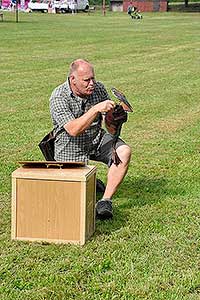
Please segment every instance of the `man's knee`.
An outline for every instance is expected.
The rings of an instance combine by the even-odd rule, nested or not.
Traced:
[[[120,158],[122,161],[122,162],[126,163],[130,163],[129,162],[131,158],[131,153],[132,153],[131,149],[129,145],[122,145],[117,148],[117,153]]]

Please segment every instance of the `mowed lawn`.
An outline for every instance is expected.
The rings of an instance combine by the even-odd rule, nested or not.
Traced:
[[[126,13],[107,13],[105,17],[98,11],[89,14],[83,13],[76,15],[20,14],[18,24],[13,13],[5,13],[4,22],[0,22],[0,128],[1,136],[0,161],[0,300],[18,299],[29,300],[100,300],[105,299],[114,300],[193,300],[200,299],[200,121],[200,15],[196,13],[145,13],[142,20],[131,20]],[[68,64],[78,57],[86,58],[94,64],[97,79],[103,81],[109,92],[113,86],[123,91],[135,109],[122,129],[122,138],[130,144],[133,154],[128,174],[114,198],[114,219],[110,221],[97,221],[95,234],[83,247],[71,245],[60,245],[11,241],[11,174],[18,166],[19,160],[43,160],[37,144],[52,127],[49,112],[49,97],[53,89],[67,78]],[[98,177],[106,182],[106,167],[98,164]]]

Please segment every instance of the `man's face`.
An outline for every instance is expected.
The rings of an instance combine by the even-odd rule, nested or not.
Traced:
[[[85,97],[90,95],[93,93],[95,85],[95,78],[94,71],[91,65],[89,64],[84,64],[78,68],[79,69],[75,71],[71,77],[71,79],[72,89],[75,94],[81,97]]]

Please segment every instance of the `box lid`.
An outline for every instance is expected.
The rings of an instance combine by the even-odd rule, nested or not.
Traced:
[[[79,166],[79,167],[87,165],[84,163],[86,162],[82,162],[64,161],[65,162],[59,161],[19,161],[18,163],[24,167],[29,167],[38,168],[36,167],[45,168],[54,168],[52,167],[59,168],[64,168],[75,167]]]
[[[14,171],[12,174],[12,178],[36,179],[53,180],[76,181],[86,181],[88,177],[89,177],[96,172],[96,166],[89,165],[85,165],[85,163],[81,163],[58,162],[50,162],[44,161],[46,162],[19,162],[22,166]]]

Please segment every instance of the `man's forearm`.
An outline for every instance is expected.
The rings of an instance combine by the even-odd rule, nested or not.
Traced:
[[[108,99],[95,105],[91,108],[84,114],[80,117],[71,121],[64,125],[65,130],[72,136],[77,136],[81,134],[88,128],[89,128],[93,121],[96,117],[99,112],[102,113],[110,111],[114,106],[115,105],[114,101]]]
[[[90,127],[90,126],[96,117],[98,113],[98,111],[95,107],[95,106],[91,108],[85,113],[80,117],[71,121],[64,125],[65,130],[72,136],[77,136],[83,133],[86,129]]]

